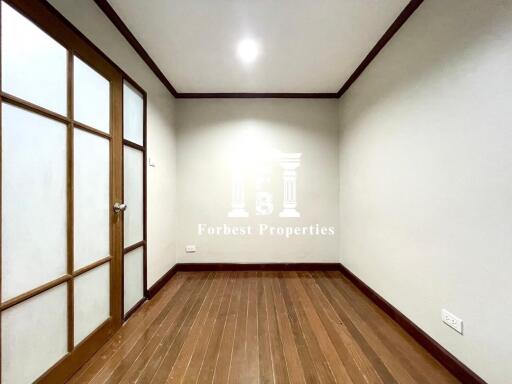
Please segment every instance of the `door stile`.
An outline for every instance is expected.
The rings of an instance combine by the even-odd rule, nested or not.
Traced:
[[[68,50],[67,65],[67,113],[69,120],[67,127],[67,221],[67,271],[68,275],[73,275],[74,265],[74,177],[74,150],[73,105],[73,54],[71,50]],[[72,351],[74,347],[74,279],[70,279],[67,283],[67,293],[68,339],[68,352]]]
[[[111,82],[111,133],[112,137],[111,142],[111,174],[112,192],[111,196],[110,207],[113,207],[114,203],[123,201],[123,150],[122,129],[123,85],[122,74],[116,73]],[[111,314],[114,326],[117,330],[122,324],[123,316],[122,310],[122,278],[123,274],[122,265],[123,241],[123,212],[115,213],[112,208],[110,211],[112,226],[111,227],[111,253],[112,257],[111,264]]]

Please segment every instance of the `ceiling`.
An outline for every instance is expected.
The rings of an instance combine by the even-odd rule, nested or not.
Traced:
[[[406,0],[154,0],[150,1],[130,0],[108,0],[112,7],[177,91],[182,93],[334,93],[338,91],[410,1]],[[262,52],[254,63],[245,66],[237,57],[236,50],[238,42],[245,38],[252,38],[259,42]]]

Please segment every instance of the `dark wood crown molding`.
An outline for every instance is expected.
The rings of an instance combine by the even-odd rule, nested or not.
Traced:
[[[423,0],[411,0],[376,44],[349,78],[343,85],[337,93],[337,97],[340,98],[358,78],[384,47],[391,39],[401,27],[423,2]]]
[[[327,99],[338,98],[337,93],[178,93],[177,98],[186,99],[223,98],[251,99],[254,98],[276,98],[315,99]]]
[[[153,60],[143,47],[138,41],[126,25],[108,2],[107,0],[94,0],[97,5],[105,14],[133,48],[173,96],[177,97],[178,93]]]
[[[371,62],[418,7],[424,0],[411,0],[393,23],[384,34],[349,78],[343,85],[337,93],[236,93],[232,92],[226,93],[222,92],[214,93],[181,93],[176,90],[147,52],[108,2],[108,0],[94,0],[99,7],[153,72],[174,97],[185,99],[224,98],[244,98],[248,99],[257,98],[294,98],[325,99],[340,98],[357,79]]]

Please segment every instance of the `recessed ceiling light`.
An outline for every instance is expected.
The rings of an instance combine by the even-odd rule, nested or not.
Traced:
[[[239,57],[241,61],[248,64],[253,62],[259,56],[260,52],[260,46],[255,40],[247,38],[242,40],[238,43],[237,52]]]

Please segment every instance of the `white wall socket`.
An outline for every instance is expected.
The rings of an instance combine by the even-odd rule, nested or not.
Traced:
[[[451,313],[445,309],[442,309],[441,315],[442,319],[443,322],[452,328],[456,331],[461,334],[463,334],[463,320],[462,320]]]
[[[185,248],[185,252],[188,253],[192,253],[196,252],[196,246],[194,245],[187,245]]]

